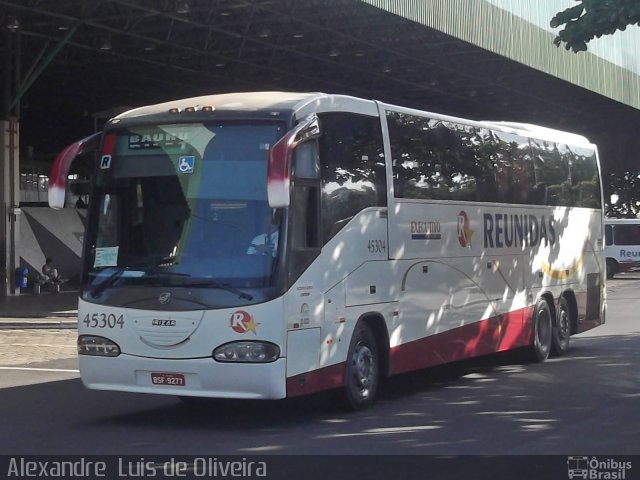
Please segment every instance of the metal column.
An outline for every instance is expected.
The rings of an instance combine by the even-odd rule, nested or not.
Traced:
[[[0,223],[1,227],[0,237],[3,242],[3,247],[0,253],[2,257],[0,265],[0,296],[19,294],[19,289],[16,285],[15,278],[15,272],[20,263],[16,246],[19,238],[19,221],[20,217],[19,200],[19,123],[16,118],[0,121],[0,174],[2,178],[0,185],[0,198],[2,202],[4,217],[4,221]]]

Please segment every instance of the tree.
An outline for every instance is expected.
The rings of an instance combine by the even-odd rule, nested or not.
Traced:
[[[624,31],[628,25],[640,25],[640,1],[636,0],[576,0],[579,4],[568,8],[558,13],[551,19],[550,24],[553,29],[564,25],[554,40],[555,46],[560,46],[563,41],[566,49],[578,52],[587,50],[587,43],[595,37],[599,38],[604,35],[610,35],[619,30]]]
[[[640,212],[640,172],[624,172],[622,173],[611,173],[608,177],[608,182],[605,182],[604,187],[606,210],[607,217],[628,218],[636,218]]]

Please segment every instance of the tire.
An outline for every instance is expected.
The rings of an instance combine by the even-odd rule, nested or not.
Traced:
[[[610,258],[606,260],[606,275],[607,279],[610,279],[614,277],[614,276],[618,271],[618,266],[616,261]]]
[[[565,297],[561,297],[557,306],[557,315],[553,326],[551,352],[555,356],[561,356],[568,352],[571,332],[571,324],[572,320],[568,302]]]
[[[359,322],[354,331],[349,348],[345,374],[344,397],[347,408],[351,410],[358,410],[370,405],[375,401],[380,378],[380,368],[378,348],[371,330],[365,323]]]
[[[533,317],[533,336],[532,343],[529,348],[529,357],[534,362],[542,362],[546,360],[550,353],[553,335],[553,321],[550,308],[548,303],[543,297],[537,302]]]

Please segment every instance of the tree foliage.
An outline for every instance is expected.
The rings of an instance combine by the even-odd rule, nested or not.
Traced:
[[[606,214],[608,217],[621,218],[636,218],[640,212],[640,172],[624,172],[622,173],[610,173],[607,181],[604,186],[606,206]],[[615,200],[609,200],[611,195],[616,196]]]
[[[555,46],[560,46],[563,41],[566,49],[578,52],[587,50],[587,43],[594,38],[612,34],[619,30],[624,31],[628,25],[640,25],[640,0],[575,0],[579,3],[556,14],[549,23],[553,29],[564,25],[554,40]]]

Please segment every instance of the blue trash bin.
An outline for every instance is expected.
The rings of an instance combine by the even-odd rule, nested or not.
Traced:
[[[23,267],[21,268],[17,268],[16,271],[16,287],[22,289],[26,289],[28,285],[28,269]]]

